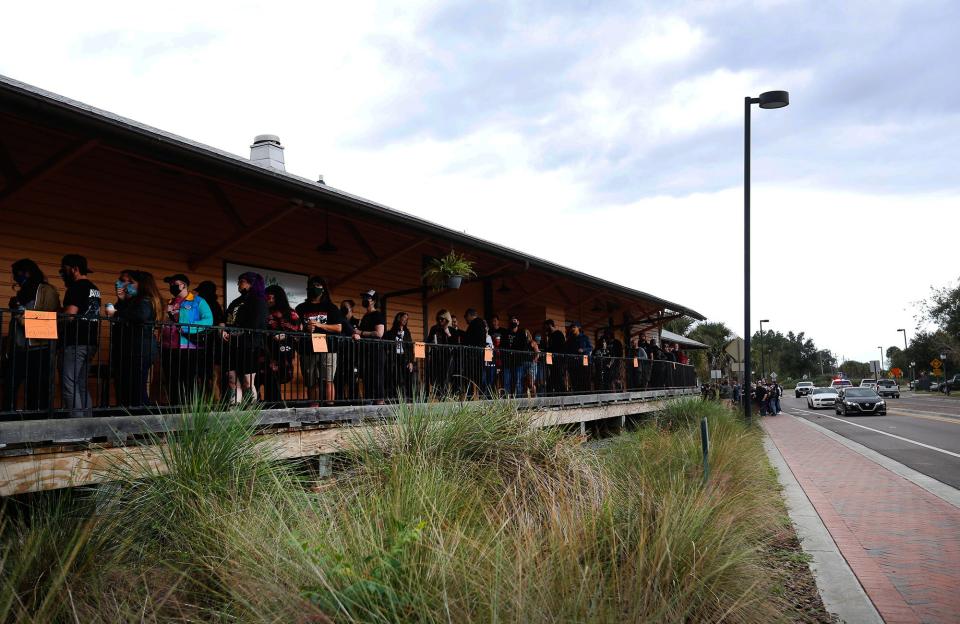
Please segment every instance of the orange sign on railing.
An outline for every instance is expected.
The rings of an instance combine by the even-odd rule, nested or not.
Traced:
[[[326,338],[326,334],[312,334],[312,345],[314,353],[328,353],[328,347]]]
[[[425,359],[426,351],[426,344],[423,342],[414,342],[414,355],[416,359]]]
[[[548,352],[546,354],[545,363],[548,365],[552,365],[553,361],[552,357],[552,353]]]
[[[493,349],[487,346],[484,350],[484,362],[489,363],[493,363]]]
[[[583,360],[582,362],[583,366],[589,366],[589,358],[587,355],[583,355]]]
[[[54,340],[58,338],[57,327],[57,313],[54,312],[28,310],[24,312],[24,321],[25,337],[29,339],[52,339]]]
[[[636,357],[634,357],[633,360],[633,367],[637,368],[638,366],[639,368],[639,359]]]

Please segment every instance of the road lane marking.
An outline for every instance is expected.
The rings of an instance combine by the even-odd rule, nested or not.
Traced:
[[[800,411],[811,413],[838,421],[852,426],[857,427],[913,444],[944,454],[954,457],[960,458],[960,453],[956,453],[926,444],[907,438],[893,434],[888,432],[851,422],[838,417],[825,414],[820,414],[806,409]]]
[[[932,420],[954,424],[960,424],[960,418],[951,418],[939,416],[916,413],[911,413],[903,411],[905,413],[896,413],[902,411],[898,407],[896,410],[892,409],[888,409],[890,415],[901,417],[921,418],[922,419]]]

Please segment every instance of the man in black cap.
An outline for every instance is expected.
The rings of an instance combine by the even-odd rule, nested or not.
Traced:
[[[63,359],[61,370],[63,402],[71,417],[92,417],[92,401],[87,384],[90,360],[96,352],[99,342],[99,324],[101,297],[99,289],[86,276],[94,271],[89,269],[86,258],[76,253],[63,256],[59,273],[66,287],[61,313],[69,318],[64,322],[61,342],[63,349]]]
[[[570,326],[566,345],[567,363],[571,390],[582,392],[588,390],[590,382],[589,369],[583,362],[583,358],[590,355],[593,349],[589,339],[582,331],[582,324],[578,321],[573,321]]]
[[[297,306],[295,310],[301,321],[302,331],[313,334],[323,334],[327,336],[327,353],[317,353],[313,351],[312,341],[303,341],[299,359],[303,381],[308,390],[309,399],[319,401],[321,380],[324,385],[326,403],[332,405],[335,398],[335,386],[334,382],[338,366],[337,356],[339,348],[338,338],[345,323],[339,308],[332,302],[326,280],[321,276],[311,276],[307,282],[307,300]]]
[[[553,355],[550,357],[561,357],[565,350],[566,339],[562,331],[557,329],[555,321],[551,319],[547,319],[544,323],[544,332],[547,338],[547,345],[545,350]],[[547,385],[549,392],[556,394],[566,391],[564,381],[565,371],[561,361],[553,362],[548,368],[545,363],[545,357],[542,360],[542,366],[546,368],[548,381]]]
[[[356,340],[365,339],[370,342],[360,342],[359,363],[360,376],[363,380],[365,398],[379,405],[384,403],[384,379],[385,357],[384,346],[381,341],[385,332],[386,319],[383,313],[378,310],[377,293],[373,288],[360,294],[361,298],[361,307],[366,311],[353,335]]]

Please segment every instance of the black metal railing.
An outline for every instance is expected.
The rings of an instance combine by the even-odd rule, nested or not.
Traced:
[[[84,319],[57,315],[57,339],[27,338],[38,330],[26,331],[21,312],[0,311],[2,342],[2,375],[0,379],[0,420],[175,411],[200,396],[225,403],[254,400],[270,407],[411,401],[420,397],[474,399],[501,396],[548,396],[696,387],[694,367],[669,361],[607,356],[603,354],[559,353],[484,348],[453,344],[416,343],[409,341],[357,339],[348,336],[326,335],[320,338],[310,333],[172,324],[134,324],[106,318]]]

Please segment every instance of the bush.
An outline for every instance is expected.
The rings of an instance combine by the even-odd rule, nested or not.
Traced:
[[[86,502],[63,514],[35,501],[24,501],[28,513],[9,521],[4,533],[0,619],[81,621],[154,620],[313,622],[494,621],[714,621],[767,622],[780,618],[784,607],[774,594],[758,551],[777,526],[777,490],[761,451],[759,430],[743,426],[731,412],[714,403],[691,400],[671,403],[657,421],[595,450],[556,429],[531,429],[530,416],[506,401],[491,406],[451,403],[397,407],[397,418],[377,430],[357,429],[338,476],[314,487],[251,439],[253,412],[222,414],[201,405],[161,452],[167,471],[142,458],[117,468],[116,482],[94,489]],[[702,486],[697,422],[706,414],[712,433],[712,480]],[[16,549],[14,544],[38,544],[49,537],[56,549]],[[46,565],[46,584],[34,581]]]

